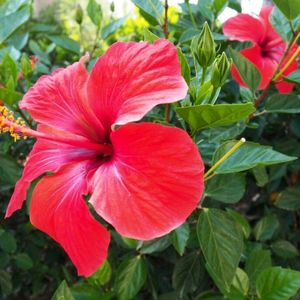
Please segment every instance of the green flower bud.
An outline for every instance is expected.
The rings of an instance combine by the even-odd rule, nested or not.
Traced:
[[[224,52],[223,51],[222,55],[218,56],[215,61],[212,68],[211,82],[214,87],[217,88],[223,86],[230,70],[231,64],[232,63],[231,60],[230,61]]]
[[[83,20],[83,10],[80,4],[77,4],[76,8],[75,17],[76,22],[77,22],[80,26]]]
[[[21,70],[22,73],[25,78],[30,78],[33,72],[33,68],[32,63],[29,57],[25,54],[23,54],[21,58],[20,64]]]
[[[194,38],[191,45],[191,49],[195,57],[199,64],[202,68],[206,68],[210,66],[213,62],[215,58],[216,55],[215,44],[212,33],[207,22],[205,22],[202,31],[199,36]]]
[[[112,13],[113,12],[115,11],[115,7],[114,2],[113,0],[110,5],[110,9]]]

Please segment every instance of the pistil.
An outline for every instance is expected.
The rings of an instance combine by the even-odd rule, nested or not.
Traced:
[[[0,133],[9,133],[13,137],[15,141],[22,139],[26,139],[28,137],[32,137],[38,139],[42,139],[54,142],[59,143],[70,145],[82,148],[89,149],[97,151],[106,156],[112,155],[113,151],[111,144],[102,144],[94,143],[83,137],[76,136],[76,140],[69,137],[54,135],[44,132],[34,130],[29,128],[25,126],[25,122],[20,118],[15,119],[13,113],[3,106],[0,106]]]

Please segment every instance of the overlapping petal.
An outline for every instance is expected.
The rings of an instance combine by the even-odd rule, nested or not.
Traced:
[[[91,203],[99,215],[114,226],[119,233],[128,237],[146,240],[161,236],[169,232],[184,222],[189,215],[196,207],[200,200],[203,190],[203,176],[204,166],[197,148],[191,139],[183,130],[150,123],[141,123],[139,124],[129,124],[122,126],[111,133],[111,140],[114,147],[114,155],[112,160],[100,166],[93,178]]]
[[[42,76],[36,83],[25,95],[20,103],[20,107],[27,110],[37,122],[63,130],[68,131],[99,141],[104,139],[103,127],[92,111],[87,102],[86,93],[86,83],[88,78],[88,74],[84,66],[85,56],[80,61],[64,69],[60,69],[49,75]]]
[[[186,84],[181,75],[176,49],[173,44],[165,40],[159,40],[152,44],[145,42],[136,43],[132,42],[125,43],[119,42],[113,44],[103,56],[99,58],[92,70],[88,83],[88,95],[91,106],[108,131],[112,125],[116,124],[120,125],[139,120],[157,104],[174,102],[183,98],[186,96],[187,88]]]
[[[263,89],[268,85],[272,78],[276,70],[277,66],[278,63],[274,60],[269,58],[270,57],[264,57],[262,54],[262,49],[257,45],[252,46],[254,47],[243,49],[240,53],[256,66],[261,76],[261,80],[260,84],[258,88],[259,90]],[[233,66],[232,69],[232,75],[237,82],[242,86],[246,87],[246,86],[238,72],[235,66]]]
[[[32,224],[49,235],[61,245],[67,253],[76,267],[79,275],[88,276],[95,272],[106,257],[110,238],[107,230],[93,218],[82,196],[86,191],[86,177],[87,173],[90,169],[90,161],[83,161],[83,162],[71,164],[62,168],[59,172],[54,175],[44,177],[37,185],[34,190],[30,206],[30,219]]]
[[[97,152],[92,150],[81,148],[66,144],[56,143],[52,141],[38,140],[29,155],[21,178],[17,183],[13,194],[8,205],[6,213],[6,217],[10,217],[15,211],[21,208],[24,201],[26,199],[27,191],[32,181],[47,172],[55,172],[62,166],[68,163],[81,161],[81,160],[97,156]],[[40,126],[40,130],[49,132],[49,129],[44,126]]]
[[[254,43],[258,43],[262,41],[265,35],[266,31],[266,27],[264,23],[260,18],[254,17],[247,14],[243,14],[241,13],[236,16],[229,19],[225,22],[223,26],[223,30],[224,34],[229,36],[231,40],[246,41],[251,41]]]

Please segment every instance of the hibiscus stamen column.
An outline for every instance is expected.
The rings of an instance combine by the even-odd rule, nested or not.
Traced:
[[[38,139],[43,139],[55,142],[60,143],[86,148],[98,151],[103,154],[107,156],[112,155],[113,151],[111,145],[107,144],[103,144],[93,143],[88,140],[81,137],[76,137],[76,139],[68,138],[64,136],[52,135],[44,132],[34,130],[26,127],[25,122],[20,118],[15,119],[12,111],[8,110],[5,106],[0,106],[0,133],[9,133],[14,140],[15,141],[22,139],[27,139],[27,137],[32,137]]]

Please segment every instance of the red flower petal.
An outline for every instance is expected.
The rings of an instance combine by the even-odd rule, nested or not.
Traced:
[[[252,46],[254,47],[243,49],[240,53],[255,65],[259,71],[259,72],[261,76],[261,81],[258,89],[260,90],[265,88],[271,80],[277,67],[277,62],[267,57],[262,56],[262,49],[257,45]],[[235,66],[233,66],[232,69],[232,75],[237,82],[242,86],[246,87],[245,83],[244,83],[239,74]]]
[[[144,42],[137,43],[133,42],[125,43],[120,42],[113,44],[103,56],[99,58],[92,70],[88,83],[88,90],[89,100],[93,109],[106,128],[110,130],[111,125],[116,124],[125,124],[129,122],[136,121],[140,119],[155,106],[162,103],[168,103],[180,100],[186,96],[187,86],[181,75],[176,49],[171,43],[166,40],[159,40],[154,43],[154,45]]]
[[[10,200],[6,213],[6,218],[11,216],[15,211],[21,208],[24,201],[26,199],[27,191],[32,181],[46,172],[54,172],[67,163],[79,161],[98,155],[95,151],[80,148],[65,144],[64,145],[42,140],[38,140],[35,144],[27,160],[21,179],[17,183],[13,194]],[[50,131],[44,126],[40,126],[38,130],[46,131]]]
[[[197,148],[191,139],[183,130],[150,123],[124,125],[111,133],[111,139],[115,152],[112,160],[100,166],[93,177],[92,196],[90,201],[99,215],[114,226],[119,233],[125,236],[137,239],[149,240],[166,234],[184,222],[200,201],[204,186],[203,176],[204,166]]]
[[[223,28],[223,33],[229,36],[231,40],[246,41],[251,41],[255,43],[258,43],[263,40],[264,36],[265,36],[266,28],[264,23],[261,19],[253,17],[247,14],[238,14],[238,15],[229,19],[224,23]]]
[[[92,217],[85,202],[82,197],[86,190],[86,174],[89,170],[89,162],[83,162],[76,164],[71,164],[62,168],[59,172],[52,176],[45,176],[36,186],[33,193],[30,208],[30,219],[32,224],[49,235],[61,245],[70,257],[77,269],[79,275],[89,276],[94,273],[106,257],[110,238],[107,230]]]
[[[282,80],[282,78],[281,76],[275,84],[276,89],[282,94],[287,94],[291,93],[295,85],[295,84],[287,82]],[[286,76],[298,69],[298,64],[296,60],[291,63],[291,64],[283,73],[284,76]],[[290,54],[285,60],[282,66],[286,65],[284,64],[290,56]]]
[[[95,116],[87,103],[86,96],[86,85],[88,74],[83,64],[85,57],[80,61],[66,68],[57,70],[50,75],[42,76],[37,82],[26,94],[20,103],[20,107],[29,111],[32,117],[38,122],[80,135],[95,139],[100,141],[104,134],[102,126]]]

